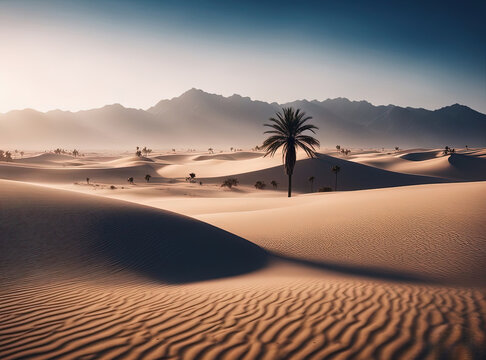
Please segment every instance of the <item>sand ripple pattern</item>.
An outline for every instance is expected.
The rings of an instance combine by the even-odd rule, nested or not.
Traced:
[[[486,357],[486,303],[485,292],[478,290],[338,278],[326,276],[281,277],[277,271],[267,270],[269,276],[262,279],[253,274],[236,278],[177,286],[168,286],[140,281],[113,281],[94,284],[83,280],[59,283],[3,289],[0,295],[0,359],[50,358],[87,359],[137,358],[152,359],[438,359],[480,359]]]

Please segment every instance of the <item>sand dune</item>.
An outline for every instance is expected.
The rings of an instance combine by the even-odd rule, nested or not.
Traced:
[[[241,236],[280,254],[326,265],[356,266],[361,271],[379,269],[392,274],[400,273],[459,284],[476,283],[486,287],[486,224],[483,220],[486,213],[486,183],[481,183],[427,185],[399,188],[372,190],[348,193],[313,195],[297,201],[290,199],[284,208],[279,200],[267,199],[266,208],[232,212],[233,204],[215,214],[203,214],[195,217]]]
[[[78,159],[81,167],[67,165],[75,159],[45,159],[37,164],[25,162],[0,163],[0,177],[24,182],[0,180],[0,359],[48,358],[241,359],[481,359],[486,357],[486,258],[485,245],[486,182],[431,184],[455,179],[408,175],[358,163],[378,159],[397,163],[426,164],[433,171],[447,163],[467,173],[482,160],[481,149],[445,157],[408,160],[399,156],[427,151],[417,150],[392,154],[356,152],[346,159],[322,155],[318,159],[298,161],[295,181],[303,193],[308,191],[308,175],[316,176],[316,186],[325,184],[331,162],[341,165],[340,182],[351,189],[374,188],[370,190],[299,195],[288,200],[283,177],[278,190],[260,191],[251,186],[259,175],[283,173],[279,157],[271,159],[254,156],[226,157],[233,154],[154,155],[150,161],[124,156],[116,158],[95,155]],[[230,176],[236,173],[243,184],[232,190],[221,188],[219,177],[204,178],[204,185],[180,181],[170,182],[159,174],[168,168],[175,178],[189,171]],[[88,176],[94,185],[74,185]],[[154,182],[143,183],[143,176],[150,171]],[[127,176],[136,176],[136,185],[126,185]],[[124,189],[110,190],[110,184],[124,183]],[[416,184],[415,180],[426,185],[395,187],[390,186]],[[35,186],[24,181],[43,183]]]
[[[126,267],[168,281],[196,280],[229,275],[228,271],[238,273],[261,266],[265,258],[265,253],[252,244],[214,227],[178,215],[128,203],[28,185],[15,182],[1,181],[0,200],[2,204],[3,250],[0,256],[0,270],[2,282],[35,276],[38,271],[69,271],[70,266],[83,271],[92,267],[104,271],[117,271]],[[31,208],[22,207],[28,200]],[[77,208],[72,209],[73,202]]]
[[[424,152],[412,152],[401,155],[386,155],[371,157],[363,157],[353,160],[368,165],[391,171],[409,174],[421,175],[442,178],[452,180],[467,181],[486,180],[486,160],[474,152],[462,154],[458,153],[447,155],[443,155],[442,151],[434,151]]]
[[[209,155],[201,155],[194,158],[193,160],[198,161],[215,159],[216,160],[228,160],[232,161],[241,160],[245,160],[263,157],[263,153],[253,152],[237,152],[233,153],[229,153]]]
[[[325,186],[335,188],[335,175],[331,170],[332,166],[339,165],[341,169],[338,175],[338,190],[356,190],[410,185],[445,182],[449,180],[434,177],[406,174],[389,171],[370,166],[363,165],[355,162],[340,158],[322,154],[319,154],[318,158],[312,159],[304,159],[298,160],[296,164],[292,181],[294,190],[298,192],[310,192],[311,186],[308,179],[313,175],[315,178],[313,188],[315,192],[318,188]],[[287,184],[287,176],[280,158],[276,156],[273,161],[278,160],[274,167],[268,167],[262,169],[248,172],[238,173],[239,167],[233,167],[233,173],[230,172],[231,176],[236,177],[242,184],[253,185],[257,181],[264,181],[268,186],[273,179],[280,184]],[[204,181],[221,182],[227,177],[220,177],[206,178],[202,175]]]

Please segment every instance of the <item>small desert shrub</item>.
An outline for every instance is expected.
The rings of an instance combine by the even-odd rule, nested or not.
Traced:
[[[238,181],[236,178],[228,178],[230,179],[226,179],[222,184],[221,187],[227,187],[231,189],[233,186],[237,186],[239,182]]]
[[[263,190],[266,186],[266,184],[262,181],[257,181],[254,186],[255,186],[256,190],[257,189]]]
[[[115,188],[116,190],[116,186],[112,185],[111,184],[110,189],[114,190]]]
[[[327,187],[322,187],[317,190],[320,192],[332,192],[332,188],[330,187],[329,187],[325,186]]]

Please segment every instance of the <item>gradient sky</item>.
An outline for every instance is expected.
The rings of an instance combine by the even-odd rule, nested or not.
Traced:
[[[281,103],[297,99],[320,99],[345,97],[355,100],[367,100],[375,104],[392,104],[433,109],[460,102],[486,114],[486,2],[459,1],[455,2],[365,1],[193,1],[44,1],[0,0],[0,112],[29,107],[43,111],[54,109],[79,110],[117,103],[136,108],[147,108],[164,98],[172,98],[193,87],[227,96],[235,93],[255,99]]]

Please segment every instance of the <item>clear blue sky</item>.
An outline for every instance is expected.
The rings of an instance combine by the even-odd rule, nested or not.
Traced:
[[[41,110],[59,109],[80,110],[117,102],[130,107],[147,108],[161,99],[174,97],[193,87],[224,95],[239,94],[261,100],[283,102],[302,98],[323,100],[327,98],[346,97],[355,100],[367,100],[375,104],[393,104],[433,109],[459,102],[486,113],[486,2],[457,1],[453,2],[369,1],[186,1],[7,1],[0,1],[0,112],[29,107]]]

